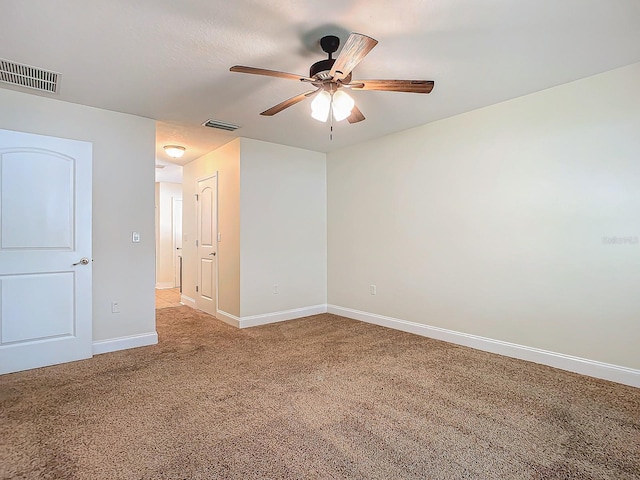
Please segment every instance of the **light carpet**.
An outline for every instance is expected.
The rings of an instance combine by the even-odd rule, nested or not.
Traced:
[[[84,361],[0,376],[0,479],[272,479],[337,478],[374,479],[640,479],[640,389],[616,384],[326,314],[240,331],[185,306],[158,310],[159,345],[106,354]]]

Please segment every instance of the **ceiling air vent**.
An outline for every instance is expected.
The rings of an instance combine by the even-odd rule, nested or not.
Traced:
[[[220,129],[228,131],[232,131],[236,130],[241,127],[240,126],[233,124],[220,121],[212,119],[210,119],[201,125],[208,127]]]
[[[58,93],[58,83],[60,74],[53,72],[30,66],[8,61],[0,58],[0,82],[30,88],[49,93]]]

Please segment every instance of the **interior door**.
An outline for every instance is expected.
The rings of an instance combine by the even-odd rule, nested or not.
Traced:
[[[172,225],[173,243],[174,247],[173,251],[174,255],[173,262],[174,260],[174,287],[181,287],[181,269],[182,247],[182,199],[180,198],[172,197]]]
[[[217,267],[217,177],[213,176],[197,181],[197,228],[198,276],[197,282],[196,303],[197,308],[212,315],[216,315],[217,305],[217,287],[216,283]]]
[[[92,270],[91,259],[92,147],[90,143],[4,130],[0,130],[0,374],[92,357]]]

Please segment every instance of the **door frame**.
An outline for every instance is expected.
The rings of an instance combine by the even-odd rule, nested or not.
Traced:
[[[220,237],[218,227],[218,216],[219,203],[218,184],[219,186],[218,177],[219,172],[216,170],[215,172],[196,178],[195,183],[196,196],[199,194],[199,183],[203,181],[215,178],[215,205],[214,214],[215,216],[213,224],[215,225],[216,237],[214,240],[216,247],[215,276],[215,299],[216,300],[215,311],[216,315],[219,310],[219,288],[218,267],[220,259],[220,254],[218,246]],[[199,208],[198,201],[200,200],[196,197],[196,206],[195,212],[196,218],[196,241],[199,241],[200,233]],[[198,261],[196,271],[196,285],[200,288],[199,281],[200,263],[198,255],[195,256]],[[194,300],[196,307],[198,307],[198,300],[197,298],[200,292],[198,291]],[[199,245],[196,245],[196,254],[198,251]]]

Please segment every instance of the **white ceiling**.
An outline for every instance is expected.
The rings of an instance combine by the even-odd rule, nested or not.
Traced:
[[[170,162],[161,158],[156,159],[155,182],[182,183],[183,179],[183,169],[182,165],[179,165],[174,162]]]
[[[63,75],[58,99],[156,119],[158,158],[167,159],[161,147],[167,144],[183,144],[188,152],[179,163],[183,164],[239,136],[247,137],[325,152],[640,61],[640,0],[349,0],[297,1],[287,0],[111,0],[97,3],[84,0],[0,0],[0,58],[56,71]],[[343,122],[335,125],[333,142],[329,140],[329,126],[311,119],[308,100],[269,118],[258,113],[309,88],[295,81],[228,72],[230,66],[241,64],[307,75],[311,64],[326,57],[316,43],[324,34],[337,34],[344,40],[352,30],[376,38],[380,43],[354,70],[354,78],[426,79],[436,81],[432,95],[362,91],[352,93],[367,120],[353,125]],[[232,134],[199,126],[210,118],[238,124],[243,127]]]

